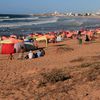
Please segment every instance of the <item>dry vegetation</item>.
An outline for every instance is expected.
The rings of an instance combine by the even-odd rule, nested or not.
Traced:
[[[84,61],[84,58],[83,57],[79,57],[79,58],[71,60],[70,62],[72,63],[76,62],[80,62]]]
[[[80,98],[87,98],[87,100],[89,100],[90,98],[94,98],[94,95],[92,95],[90,94],[94,91],[100,90],[100,62],[94,62],[96,63],[89,64],[85,63],[79,66],[68,68],[67,67],[60,69],[54,69],[50,70],[42,69],[37,73],[33,73],[25,75],[18,75],[18,73],[11,73],[14,74],[18,77],[12,78],[9,74],[4,77],[0,78],[0,98],[3,100],[40,100],[42,99],[47,100],[51,99],[52,100],[57,100],[55,99],[62,100],[66,100],[67,97],[67,100],[83,100]],[[100,98],[100,97],[95,97],[96,98],[94,99],[90,99],[92,100],[99,100]],[[81,87],[83,90],[80,90]],[[37,68],[36,71],[38,71]],[[7,99],[8,98],[10,99]]]

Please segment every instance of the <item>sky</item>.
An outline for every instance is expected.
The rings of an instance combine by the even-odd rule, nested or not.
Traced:
[[[0,0],[0,14],[27,14],[42,13],[55,12],[53,11],[64,12],[92,12],[99,11],[100,9],[100,0]]]

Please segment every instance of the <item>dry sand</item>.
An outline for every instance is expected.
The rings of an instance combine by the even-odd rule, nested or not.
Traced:
[[[78,44],[77,40],[73,40],[69,39],[62,42],[53,44],[49,44],[47,48],[45,48],[46,54],[44,57],[34,59],[30,60],[15,60],[17,59],[12,60],[8,60],[6,55],[0,55],[0,100],[100,100],[100,36],[95,42],[85,43],[81,45]],[[14,57],[17,58],[15,57],[19,54],[15,54]]]

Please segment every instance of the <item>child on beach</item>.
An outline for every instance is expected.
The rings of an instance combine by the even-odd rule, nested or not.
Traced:
[[[11,60],[14,59],[13,54],[11,52],[8,58],[9,59]]]

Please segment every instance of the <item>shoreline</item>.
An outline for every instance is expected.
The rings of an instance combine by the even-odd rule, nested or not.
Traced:
[[[56,17],[60,17],[73,18],[100,18],[100,16],[58,16]]]

